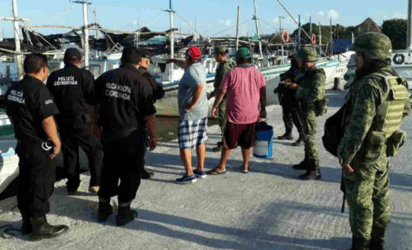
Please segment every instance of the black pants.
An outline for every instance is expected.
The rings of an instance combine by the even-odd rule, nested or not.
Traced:
[[[27,214],[32,217],[38,218],[48,213],[50,209],[49,199],[54,191],[54,183],[56,179],[56,173],[55,166],[53,166],[53,160],[49,160],[49,155],[52,153],[53,149],[46,150],[42,149],[41,142],[23,142],[18,144],[16,150],[19,157],[19,186],[17,198],[18,204],[18,208],[21,213]]]
[[[286,133],[290,134],[292,133],[293,125],[295,125],[300,135],[302,135],[303,131],[303,127],[301,122],[298,116],[298,111],[296,108],[296,101],[293,97],[293,99],[286,97],[282,99],[282,104],[283,120],[285,125],[285,129]]]
[[[84,120],[73,125],[67,125],[60,123],[59,124],[60,133],[62,141],[62,147],[64,163],[64,166],[67,172],[68,186],[71,189],[77,189],[80,183],[79,147],[81,147],[88,157],[88,164],[91,177],[90,186],[100,186],[101,171],[103,160],[103,155],[102,148],[100,144],[93,135],[89,133],[88,126]]]
[[[107,200],[114,196],[118,195],[119,202],[126,203],[132,201],[135,197],[141,181],[141,172],[144,162],[144,132],[140,133],[136,131],[125,137],[113,139],[105,139],[103,148],[104,154],[104,162],[102,170],[100,189],[98,194],[100,198]]]

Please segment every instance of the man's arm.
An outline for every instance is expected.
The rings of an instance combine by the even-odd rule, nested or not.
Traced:
[[[266,86],[265,86],[260,89],[260,118],[267,118],[266,107]]]
[[[192,96],[192,102],[189,104],[185,105],[185,107],[184,107],[186,112],[196,106],[199,99],[200,99],[201,93],[202,93],[204,88],[202,84],[200,83],[198,83],[194,89]]]
[[[167,59],[166,62],[166,64],[173,63],[174,63],[181,68],[185,69],[188,68],[189,65],[186,62],[186,61],[174,59]]]
[[[43,128],[46,134],[54,146],[53,149],[53,154],[49,156],[51,160],[52,159],[53,159],[60,153],[61,147],[61,143],[57,133],[57,127],[53,116],[50,116],[42,120],[42,122]]]
[[[293,89],[297,89],[296,96],[296,98],[300,99],[301,98],[308,98],[313,99],[318,98],[319,94],[321,93],[320,88],[324,85],[326,78],[322,73],[317,73],[311,80],[311,84],[310,88],[306,88],[297,86]],[[294,84],[291,85],[294,86]]]
[[[156,148],[157,144],[157,122],[156,117],[153,113],[152,115],[146,116],[144,117],[146,122],[146,126],[149,132],[150,139],[149,143],[149,147],[150,151],[152,151]]]
[[[227,92],[226,87],[225,89],[222,85],[220,88],[220,90],[216,98],[215,99],[212,109],[212,113],[213,117],[217,118],[217,108],[221,103],[222,102],[224,97]]]
[[[375,89],[371,84],[364,83],[360,88],[356,90],[356,95],[354,98],[349,124],[346,126],[344,135],[338,147],[338,153],[339,161],[342,167],[347,167],[360,149],[365,138],[369,131],[376,113],[376,106],[380,101],[379,90]]]

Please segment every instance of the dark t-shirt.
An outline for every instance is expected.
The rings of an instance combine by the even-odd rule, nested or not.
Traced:
[[[103,129],[103,132],[109,131],[114,133],[132,129],[138,129],[143,132],[145,128],[145,124],[144,117],[157,113],[153,101],[153,91],[149,82],[138,71],[132,64],[123,64],[120,68],[109,71],[101,75],[95,82],[95,88],[97,101],[100,106],[99,112],[100,118],[99,122]]]
[[[33,77],[26,75],[23,80],[20,81],[11,86],[6,94],[7,106],[7,113],[13,124],[16,139],[28,142],[34,142],[47,139],[47,135],[45,133],[41,122],[46,118],[59,114],[59,110],[55,104],[51,94],[43,82]]]
[[[47,86],[53,96],[60,113],[59,117],[65,120],[74,119],[88,113],[89,105],[95,105],[96,99],[94,89],[94,79],[92,74],[88,71],[77,67],[71,64],[67,64],[64,68],[54,72],[50,75],[47,81]]]

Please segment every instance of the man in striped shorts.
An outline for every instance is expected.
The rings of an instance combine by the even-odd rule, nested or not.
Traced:
[[[189,48],[186,52],[186,60],[184,61],[173,59],[167,60],[167,63],[175,63],[180,67],[186,70],[179,84],[178,94],[179,118],[178,138],[180,151],[180,156],[183,162],[185,169],[185,175],[175,180],[180,184],[196,182],[196,178],[202,178],[206,177],[204,170],[205,153],[206,151],[205,143],[207,139],[207,130],[208,122],[207,118],[208,110],[208,105],[205,87],[206,81],[206,74],[205,69],[200,62],[202,53],[199,48],[194,46]],[[195,170],[192,169],[191,150],[196,149],[198,164]]]

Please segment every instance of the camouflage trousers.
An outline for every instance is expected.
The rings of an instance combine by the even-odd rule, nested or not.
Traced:
[[[384,238],[384,234],[386,227],[390,221],[389,181],[388,174],[388,163],[386,162],[382,164],[372,164],[352,163],[352,167],[356,170],[354,174],[344,173],[346,196],[347,202],[350,208],[349,215],[349,220],[353,236],[367,240],[372,236],[375,238]]]
[[[221,129],[221,134],[223,137],[227,123],[226,108],[227,101],[228,100],[224,99],[223,100],[220,105],[219,105],[217,110],[218,112],[218,123]]]
[[[317,120],[318,120],[313,110],[306,110],[302,112],[302,120],[304,129],[305,137],[304,144],[305,152],[305,156],[306,156],[308,160],[318,160],[319,158],[319,151],[317,146],[315,142],[315,137],[317,130]]]

